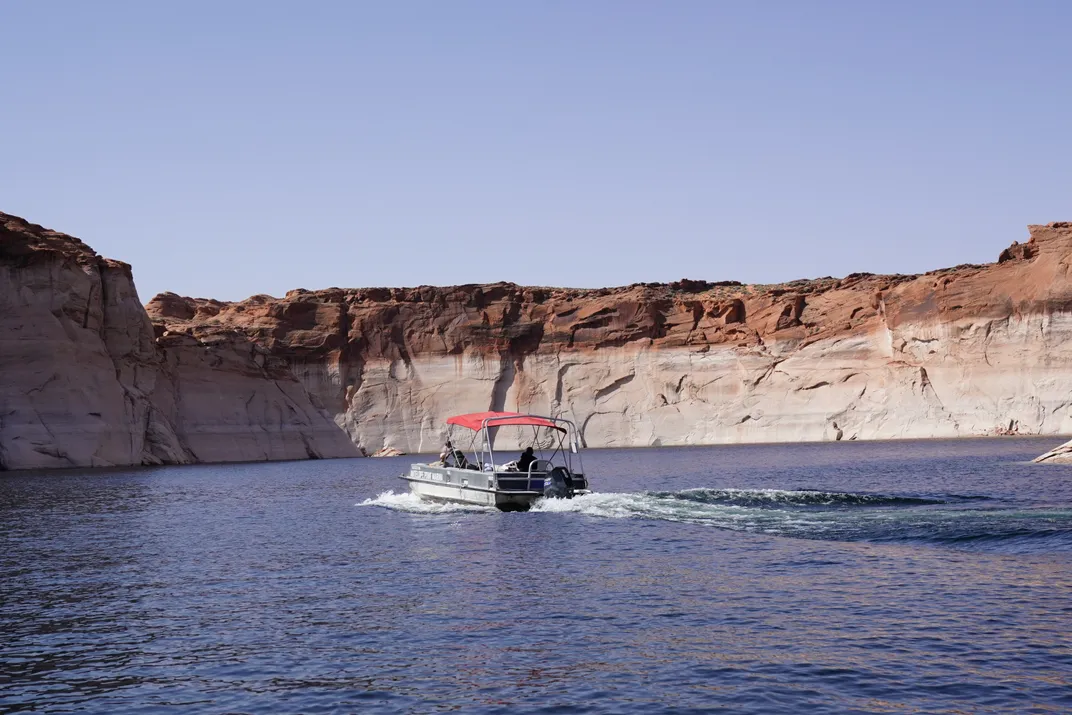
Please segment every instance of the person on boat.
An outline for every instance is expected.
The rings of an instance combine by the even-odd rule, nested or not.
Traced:
[[[517,461],[517,470],[523,472],[528,472],[530,466],[536,459],[534,455],[534,451],[532,447],[528,447]]]
[[[465,468],[467,465],[467,460],[461,450],[457,449],[452,445],[451,441],[447,440],[440,454],[440,460],[444,466],[453,466],[459,468]]]

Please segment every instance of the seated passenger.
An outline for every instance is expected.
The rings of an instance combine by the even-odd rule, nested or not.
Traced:
[[[440,461],[444,466],[451,467],[464,468],[468,465],[467,460],[463,453],[452,445],[448,439],[445,444],[440,454]]]
[[[520,472],[528,472],[531,464],[536,461],[532,447],[528,447],[517,461],[517,467]]]

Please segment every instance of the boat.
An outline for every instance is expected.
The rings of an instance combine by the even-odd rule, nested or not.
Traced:
[[[409,472],[400,477],[408,483],[412,493],[426,500],[496,507],[504,511],[525,511],[541,498],[568,498],[589,493],[588,481],[584,475],[577,429],[573,422],[562,418],[511,412],[488,411],[448,417],[448,448],[437,462],[412,464]],[[523,469],[518,469],[518,461],[502,462],[493,449],[495,436],[502,427],[520,427],[524,436],[532,428],[531,447],[535,458]],[[457,428],[467,431],[472,459],[454,445]]]

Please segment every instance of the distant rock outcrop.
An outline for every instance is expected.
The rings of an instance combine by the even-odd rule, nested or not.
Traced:
[[[1055,448],[1036,458],[1032,461],[1038,463],[1057,463],[1072,464],[1072,440]]]

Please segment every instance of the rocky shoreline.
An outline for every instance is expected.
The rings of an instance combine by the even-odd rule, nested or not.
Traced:
[[[960,266],[916,276],[859,274],[765,286],[691,280],[591,290],[516,286],[508,283],[443,287],[294,290],[282,298],[258,295],[237,303],[160,294],[141,307],[128,265],[100,257],[79,240],[0,213],[0,469],[345,457],[388,450],[413,453],[438,449],[449,414],[498,408],[563,415],[578,424],[584,444],[595,447],[1072,433],[1072,283],[1072,222],[1029,227],[1029,240],[1002,251],[994,264]]]

